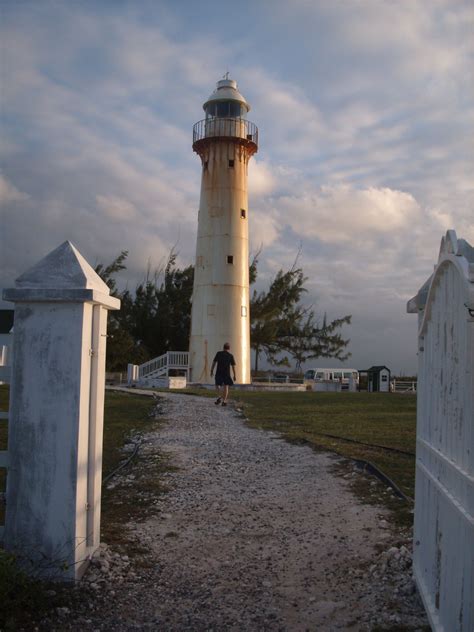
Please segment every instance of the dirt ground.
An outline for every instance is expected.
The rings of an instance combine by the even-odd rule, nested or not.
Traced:
[[[176,469],[164,475],[170,492],[156,497],[154,514],[146,520],[123,526],[129,538],[142,551],[139,564],[116,549],[103,546],[77,591],[79,597],[71,608],[60,608],[38,626],[40,630],[110,631],[147,630],[180,631],[329,631],[426,630],[427,621],[411,577],[410,537],[392,528],[387,510],[360,502],[351,491],[351,480],[361,474],[349,467],[342,473],[336,457],[282,441],[276,434],[249,428],[235,409],[215,406],[211,399],[169,393],[159,406],[168,421],[160,430],[147,435],[142,450],[144,454],[167,453]],[[123,471],[110,485],[128,485],[130,495],[134,493],[134,475]]]

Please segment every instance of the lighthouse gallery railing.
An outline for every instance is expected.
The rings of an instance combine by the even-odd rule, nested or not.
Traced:
[[[193,144],[198,141],[213,137],[240,138],[258,145],[258,128],[253,122],[240,118],[208,118],[197,122],[193,127]]]

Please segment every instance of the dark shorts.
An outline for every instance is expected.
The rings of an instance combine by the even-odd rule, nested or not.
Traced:
[[[215,382],[216,386],[221,386],[226,385],[230,386],[233,385],[233,381],[230,376],[220,374],[216,374],[215,377]]]

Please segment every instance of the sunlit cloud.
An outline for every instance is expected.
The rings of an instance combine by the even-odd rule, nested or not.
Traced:
[[[2,81],[2,133],[0,191],[2,222],[0,285],[10,285],[21,272],[66,239],[71,239],[92,263],[110,261],[123,249],[129,250],[128,267],[120,281],[133,288],[149,268],[159,267],[175,245],[182,266],[194,261],[201,165],[192,148],[192,124],[205,116],[201,106],[227,68],[252,106],[249,118],[259,126],[259,151],[249,165],[249,236],[253,253],[261,247],[258,282],[262,288],[277,270],[293,265],[297,254],[308,278],[308,301],[330,315],[355,314],[350,333],[356,363],[369,364],[368,348],[378,347],[380,364],[394,363],[394,370],[416,364],[413,337],[416,326],[404,313],[404,302],[430,274],[442,235],[448,227],[474,242],[473,150],[474,108],[471,94],[474,10],[468,1],[340,3],[277,0],[269,6],[247,2],[226,8],[225,17],[217,3],[183,7],[165,0],[145,5],[128,1],[114,5],[46,2],[4,2],[2,25],[5,76]]]

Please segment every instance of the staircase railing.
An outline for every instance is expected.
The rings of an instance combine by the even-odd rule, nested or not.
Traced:
[[[168,375],[168,371],[171,369],[182,369],[188,371],[189,365],[189,352],[184,352],[170,351],[162,355],[152,359],[140,365],[138,371],[139,378],[145,378],[153,374],[156,375]]]
[[[167,366],[167,354],[163,354],[144,363],[139,366],[139,378],[145,377],[150,374],[158,371],[163,368]]]

